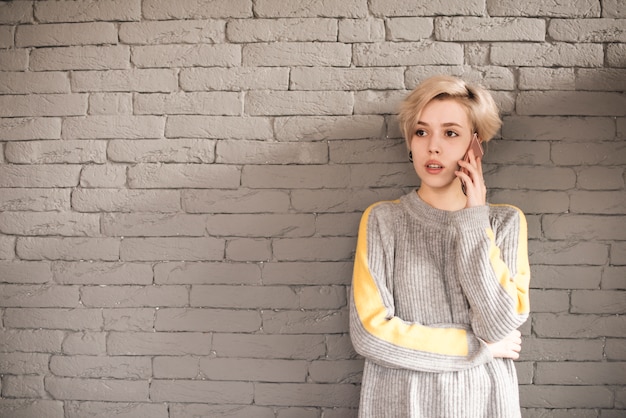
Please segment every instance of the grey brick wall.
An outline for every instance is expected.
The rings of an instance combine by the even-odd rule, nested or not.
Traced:
[[[626,413],[626,10],[622,0],[341,0],[319,1],[245,0],[89,0],[81,1],[2,1],[0,10],[0,416],[16,418],[70,418],[89,417],[166,418],[200,417],[355,418],[362,362],[354,353],[348,336],[347,295],[359,213],[374,201],[396,198],[417,185],[394,115],[399,100],[423,78],[438,73],[459,75],[490,88],[503,112],[502,134],[488,146],[485,169],[490,201],[515,204],[528,213],[532,270],[532,318],[524,326],[523,357],[517,362],[524,417],[623,417]]]

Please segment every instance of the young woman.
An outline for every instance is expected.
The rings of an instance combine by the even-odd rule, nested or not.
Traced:
[[[492,138],[501,125],[497,108],[490,94],[481,87],[468,85],[457,77],[437,76],[424,81],[403,101],[399,118],[415,170],[421,181],[420,188],[395,201],[375,203],[364,212],[359,230],[350,303],[350,331],[354,347],[365,359],[359,414],[361,418],[408,417],[441,418],[511,418],[520,416],[517,377],[513,362],[519,355],[521,340],[517,328],[527,320],[529,309],[528,291],[530,275],[527,252],[527,228],[524,214],[514,206],[488,205],[480,158],[469,150],[469,161],[462,161],[474,136],[484,143]]]

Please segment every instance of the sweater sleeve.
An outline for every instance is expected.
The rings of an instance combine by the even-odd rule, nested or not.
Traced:
[[[371,361],[387,367],[402,368],[430,372],[445,372],[463,370],[488,362],[493,359],[484,342],[474,336],[471,330],[460,325],[440,324],[428,326],[418,323],[408,322],[394,315],[394,304],[391,290],[388,286],[391,266],[387,267],[387,262],[393,259],[393,245],[384,245],[392,239],[369,207],[365,212],[360,223],[350,298],[350,333],[354,348],[360,354]]]
[[[459,234],[456,260],[458,264],[459,278],[461,285],[471,307],[471,322],[474,333],[480,338],[490,342],[499,341],[526,321],[529,313],[529,293],[530,271],[527,247],[527,224],[523,213],[515,207],[503,205],[493,205],[467,209],[459,212],[457,227]],[[490,211],[499,213],[490,221]]]

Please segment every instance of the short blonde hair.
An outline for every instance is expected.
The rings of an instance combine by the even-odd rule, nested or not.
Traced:
[[[465,107],[473,130],[483,143],[492,139],[502,124],[497,107],[490,93],[482,87],[477,85],[470,85],[459,78],[451,76],[440,75],[428,78],[418,85],[401,103],[398,117],[401,129],[408,147],[413,136],[416,125],[425,106],[434,99],[442,100],[447,99],[452,99],[456,100]]]

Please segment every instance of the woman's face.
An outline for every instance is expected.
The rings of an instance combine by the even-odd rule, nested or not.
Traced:
[[[473,130],[465,107],[454,99],[433,99],[423,109],[411,140],[410,147],[412,153],[414,169],[421,180],[421,187],[436,189],[448,188],[452,185],[460,182],[455,175],[455,171],[458,170],[458,161],[462,159],[466,152],[473,134]]]

